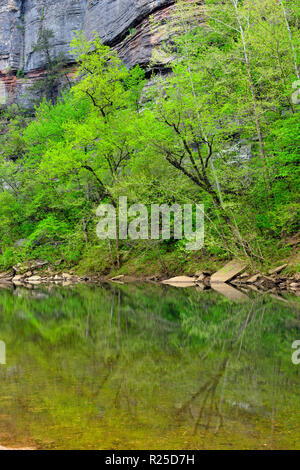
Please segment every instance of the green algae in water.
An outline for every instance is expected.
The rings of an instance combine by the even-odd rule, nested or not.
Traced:
[[[0,291],[0,339],[6,343],[7,365],[0,365],[0,445],[21,446],[51,449],[300,449],[300,412],[299,389],[300,367],[291,363],[292,343],[300,338],[298,306],[295,299],[288,303],[252,293],[249,302],[235,304],[213,291],[198,292],[194,289],[179,289],[155,285],[97,286],[78,285],[73,287],[42,287],[32,290],[20,288]]]

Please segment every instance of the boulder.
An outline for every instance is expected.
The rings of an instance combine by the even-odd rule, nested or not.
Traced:
[[[5,280],[12,279],[14,275],[15,274],[11,271],[8,271],[0,273],[0,280]]]
[[[207,277],[205,273],[201,271],[199,273],[198,271],[195,275],[196,280],[197,278],[197,282],[201,282]]]
[[[282,289],[286,289],[287,285],[286,283],[279,283],[279,288]]]
[[[44,267],[48,265],[48,262],[44,260],[35,260],[30,263],[30,267],[34,269],[38,269],[42,267]]]
[[[240,274],[245,270],[246,266],[246,264],[241,262],[237,260],[233,260],[225,265],[224,267],[212,275],[210,280],[211,284],[218,283],[225,283],[230,281]]]
[[[72,275],[67,273],[63,273],[62,276],[63,278],[69,280],[73,278],[73,276]]]
[[[240,275],[240,279],[244,279],[243,280],[249,277],[249,273],[247,272],[245,272]]]
[[[31,271],[27,271],[24,273],[24,277],[31,277],[33,274],[33,272]]]
[[[246,281],[248,282],[246,283],[250,284],[254,284],[262,275],[259,273],[254,275]]]
[[[162,283],[168,285],[176,287],[182,287],[180,288],[187,287],[191,287],[196,285],[196,280],[194,277],[184,276],[176,276],[178,277],[174,277],[167,280],[162,281]]]
[[[32,276],[28,278],[27,281],[28,282],[40,282],[42,280],[41,276]]]
[[[276,274],[280,273],[283,269],[287,267],[287,264],[282,264],[284,265],[279,266],[268,271],[268,274],[273,275],[271,274]]]
[[[122,280],[124,277],[124,275],[119,275],[115,276],[109,279],[111,281],[115,281]]]

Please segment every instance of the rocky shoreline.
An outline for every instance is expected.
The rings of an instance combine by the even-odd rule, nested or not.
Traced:
[[[288,265],[284,264],[268,271],[268,275],[260,272],[252,273],[246,271],[247,265],[235,260],[228,263],[221,269],[214,273],[206,271],[199,271],[193,275],[185,276],[178,276],[170,279],[166,279],[161,275],[155,275],[146,277],[138,276],[119,275],[114,277],[94,275],[88,276],[83,276],[77,275],[72,271],[65,273],[56,272],[49,267],[47,261],[39,261],[34,261],[25,266],[21,265],[14,266],[12,270],[0,273],[0,285],[5,286],[23,286],[29,288],[45,284],[56,284],[64,286],[69,286],[80,283],[93,283],[95,284],[103,282],[125,283],[136,282],[150,282],[161,283],[178,287],[188,287],[195,286],[200,290],[205,290],[213,288],[217,285],[225,284],[241,290],[249,289],[271,293],[282,292],[288,292],[299,295],[300,291],[300,273],[292,274],[287,274],[284,272]]]
[[[180,276],[163,281],[163,283],[169,285],[186,287],[194,285],[203,290],[211,288],[225,294],[226,290],[230,294],[229,288],[232,288],[232,296],[236,292],[245,292],[252,290],[259,292],[264,292],[272,294],[283,292],[292,293],[299,296],[300,292],[300,273],[290,275],[282,273],[287,266],[287,264],[279,266],[269,271],[267,275],[260,273],[251,274],[246,271],[246,265],[234,260],[228,263],[221,269],[213,274],[203,271],[198,272],[195,276]]]

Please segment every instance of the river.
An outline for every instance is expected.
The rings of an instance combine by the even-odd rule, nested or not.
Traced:
[[[299,323],[300,313],[298,300],[291,296],[276,299],[266,294],[251,292],[247,301],[234,303],[220,293],[148,284],[126,285],[105,284],[92,286],[87,285],[0,289],[0,341],[6,352],[5,364],[0,365],[0,444],[9,447],[29,447],[42,449],[300,449],[300,366],[292,362],[293,342],[300,339]]]

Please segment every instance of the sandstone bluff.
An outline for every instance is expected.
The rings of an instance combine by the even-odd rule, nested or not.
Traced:
[[[166,15],[174,3],[174,0],[0,0],[0,105],[20,100],[34,80],[43,73],[43,58],[41,54],[33,51],[33,47],[42,29],[48,29],[54,31],[53,55],[60,52],[69,53],[69,45],[75,30],[83,30],[89,39],[95,31],[104,42],[118,48],[120,55],[127,65],[148,64],[154,46],[160,38],[160,31],[153,32],[149,24],[149,18],[152,14],[158,17]],[[70,57],[70,63],[74,60]]]

